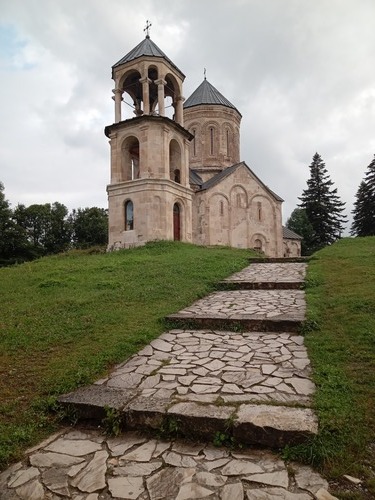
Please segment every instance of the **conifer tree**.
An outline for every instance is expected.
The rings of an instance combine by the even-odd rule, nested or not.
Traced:
[[[356,200],[354,204],[354,208],[352,212],[353,216],[353,222],[351,228],[351,234],[358,236],[371,236],[375,235],[375,154],[374,158],[368,167],[365,176],[360,185],[356,194]]]
[[[315,251],[334,242],[341,237],[342,232],[348,219],[343,214],[345,203],[341,201],[337,193],[337,188],[333,188],[333,183],[329,175],[321,156],[315,152],[310,168],[310,177],[307,182],[307,188],[303,191],[302,196],[298,199],[302,202],[298,205],[305,210],[308,219],[313,229],[312,251]]]

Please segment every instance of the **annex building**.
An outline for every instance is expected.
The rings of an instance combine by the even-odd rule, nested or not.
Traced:
[[[186,101],[183,96],[184,74],[147,35],[141,42],[112,67],[112,77],[114,81],[115,122],[104,129],[109,140],[111,153],[111,180],[107,187],[109,207],[109,250],[141,245],[152,240],[179,240],[200,245],[222,245],[262,250],[268,257],[300,256],[301,237],[282,227],[282,199],[264,184],[240,157],[240,124],[242,116],[235,106],[229,102],[206,78]],[[125,96],[134,106],[134,118],[122,119]]]

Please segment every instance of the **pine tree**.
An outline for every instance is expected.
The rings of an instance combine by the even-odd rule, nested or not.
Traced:
[[[333,184],[330,178],[324,163],[319,154],[315,153],[310,167],[310,177],[307,183],[307,188],[303,191],[302,196],[298,199],[302,202],[298,205],[305,210],[308,219],[314,231],[312,243],[312,250],[315,251],[334,242],[341,237],[342,232],[348,219],[343,214],[345,203],[341,201],[337,193],[337,188],[332,188]]]
[[[353,222],[351,228],[351,234],[358,236],[371,236],[375,235],[375,154],[374,158],[368,167],[365,176],[360,185],[356,194],[356,200],[354,204],[353,215]]]

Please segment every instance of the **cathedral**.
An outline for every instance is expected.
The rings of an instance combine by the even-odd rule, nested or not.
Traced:
[[[300,255],[301,237],[282,226],[282,199],[262,182],[240,157],[240,131],[241,113],[206,78],[186,101],[183,95],[184,74],[151,39],[147,31],[146,37],[111,68],[114,82],[115,122],[105,128],[105,134],[109,139],[111,154],[111,179],[107,188],[109,208],[109,250],[138,246],[154,240],[179,240],[200,245],[222,245],[243,248],[254,248],[269,257],[292,257]],[[133,109],[133,117],[122,118],[128,98]]]

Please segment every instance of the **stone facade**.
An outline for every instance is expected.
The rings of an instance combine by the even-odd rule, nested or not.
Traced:
[[[183,104],[182,89],[184,75],[147,36],[143,41],[113,66],[112,73],[114,81],[115,123],[105,128],[111,150],[111,180],[107,188],[109,204],[109,250],[141,245],[148,241],[164,239],[174,239],[202,245],[226,245],[243,248],[256,248],[272,258],[285,256],[283,240],[281,211],[282,199],[269,189],[240,158],[240,127],[241,113],[205,79],[193,94]],[[122,120],[122,103],[124,94],[133,101],[135,117]],[[167,107],[174,109],[171,117],[166,116]]]

